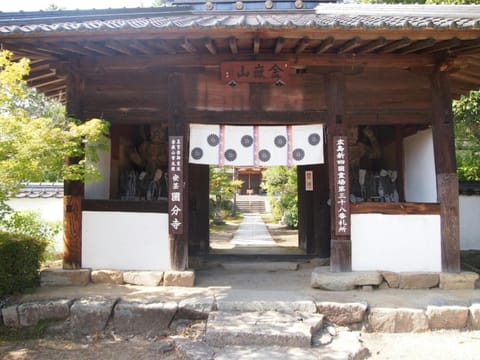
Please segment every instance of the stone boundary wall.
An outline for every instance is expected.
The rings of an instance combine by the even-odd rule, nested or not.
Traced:
[[[412,289],[425,289],[438,288],[446,290],[467,289],[473,289],[480,288],[480,274],[473,272],[447,273],[425,272],[402,272],[398,273],[385,271],[362,271],[338,273],[331,273],[329,267],[318,267],[313,270],[311,277],[311,287],[319,289],[333,291],[345,291],[357,289],[369,290],[387,288]]]
[[[256,302],[235,303],[235,311],[231,310],[233,305],[217,299],[212,295],[201,294],[183,298],[179,300],[149,301],[130,300],[114,297],[95,296],[76,299],[61,299],[14,304],[1,308],[0,326],[11,328],[21,328],[34,326],[43,321],[50,321],[50,329],[59,334],[68,334],[75,336],[92,335],[100,332],[111,331],[120,334],[132,334],[163,335],[167,334],[172,323],[176,320],[206,320],[211,312],[228,310],[234,315],[240,312],[265,311],[276,311],[282,313],[294,313],[298,312],[323,315],[327,324],[349,327],[353,330],[394,333],[409,332],[422,332],[441,329],[480,330],[480,303],[475,303],[470,306],[429,306],[425,309],[405,308],[387,308],[377,307],[371,308],[365,303],[316,302],[309,300],[299,302],[269,303],[264,301]]]
[[[93,270],[89,269],[69,270],[56,268],[42,270],[40,274],[40,286],[84,286],[91,282],[97,284],[101,283],[118,285],[127,284],[143,286],[170,286],[193,287],[195,280],[195,274],[193,270],[181,271],[168,271],[164,272],[158,271],[129,271],[107,270]]]

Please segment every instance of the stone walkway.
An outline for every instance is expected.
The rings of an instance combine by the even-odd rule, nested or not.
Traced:
[[[245,213],[242,222],[239,227],[235,233],[233,238],[231,242],[236,247],[275,247],[277,246],[275,242],[270,235],[264,222],[259,214],[253,214]]]

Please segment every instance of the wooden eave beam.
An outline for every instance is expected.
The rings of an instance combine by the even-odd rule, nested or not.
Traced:
[[[275,54],[280,54],[283,48],[285,43],[285,39],[282,37],[278,37],[275,42],[274,53]]]
[[[184,38],[182,43],[181,46],[183,49],[189,53],[193,54],[197,53],[197,49],[195,47],[188,39]]]
[[[407,46],[411,44],[411,40],[405,37],[401,39],[394,41],[379,49],[378,52],[384,54],[388,54]]]
[[[61,43],[63,44],[59,45],[62,49],[67,50],[67,51],[78,55],[85,56],[93,55],[97,55],[97,53],[95,52],[86,50],[84,47],[77,46],[76,43]]]
[[[309,38],[305,37],[300,40],[295,49],[295,54],[300,54],[310,45],[310,41]]]
[[[365,54],[370,53],[385,45],[387,40],[383,37],[381,37],[377,39],[370,42],[364,46],[360,48],[359,47],[356,51],[357,54]]]
[[[421,40],[414,43],[409,46],[403,48],[398,51],[398,53],[403,55],[406,54],[410,54],[430,47],[434,45],[436,42],[434,39],[430,38],[429,39]]]
[[[480,84],[480,75],[479,77],[477,73],[472,73],[461,71],[463,72],[454,73],[450,75],[453,79],[457,79],[462,81],[466,83],[474,84],[476,86]]]
[[[210,53],[210,54],[215,55],[217,54],[217,50],[214,42],[211,38],[207,38],[206,40],[205,38],[204,44],[207,49]]]
[[[343,44],[337,49],[337,53],[340,54],[344,54],[351,51],[352,50],[357,47],[361,44],[361,41],[359,37],[355,37]]]
[[[259,55],[260,51],[260,38],[257,36],[255,36],[253,40],[253,52],[254,56],[255,56]]]
[[[229,45],[231,53],[235,55],[238,54],[238,48],[237,39],[234,37],[230,37],[228,40]]]
[[[156,55],[148,57],[129,57],[125,56],[90,58],[86,57],[80,58],[77,63],[79,67],[83,71],[91,71],[92,68],[101,68],[107,71],[114,71],[139,70],[151,67],[159,67],[164,68],[182,66],[180,67],[219,66],[221,62],[234,60],[238,61],[247,60],[251,60],[251,56],[247,55],[242,56],[240,55],[233,57],[229,54],[208,55],[204,55],[200,57],[194,54],[184,54],[180,56],[172,55]],[[299,56],[291,54],[281,58],[297,65],[314,66],[341,67],[354,65],[361,66],[368,66],[382,68],[393,68],[434,66],[438,60],[432,55],[417,55],[373,54],[358,54],[354,56],[347,54],[343,55],[329,54],[324,54],[320,57],[315,54],[303,54]],[[271,54],[259,56],[256,60],[269,61],[278,59]]]
[[[52,84],[52,85],[45,87],[41,89],[41,92],[45,94],[50,93],[57,93],[60,91],[66,90],[66,85],[64,84],[58,85]]]
[[[477,40],[464,41],[466,42],[462,45],[452,50],[452,53],[457,54],[463,53],[468,51],[471,50],[476,50],[477,52],[480,51],[480,39],[475,39]]]
[[[329,50],[333,45],[334,43],[334,39],[333,37],[329,37],[325,39],[324,39],[315,50],[315,53],[318,54],[322,54]]]

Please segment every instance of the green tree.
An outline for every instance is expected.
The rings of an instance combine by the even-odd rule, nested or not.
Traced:
[[[81,123],[65,116],[65,112],[62,106],[54,103],[35,91],[28,88],[24,79],[29,71],[29,59],[12,62],[13,54],[7,51],[0,51],[0,221],[9,209],[5,202],[20,187],[23,182],[32,181],[59,180],[63,179],[89,181],[98,179],[100,175],[95,165],[98,160],[97,151],[107,148],[108,123],[102,120],[94,119]],[[63,161],[67,157],[73,157],[82,159],[78,164],[68,165]],[[89,160],[87,165],[85,158]]]
[[[460,180],[475,181],[480,181],[480,90],[470,92],[467,96],[463,96],[458,100],[454,101],[453,106],[455,121],[457,170]]]
[[[298,204],[297,175],[297,168],[293,167],[289,168],[285,166],[272,166],[263,171],[262,176],[263,182],[262,187],[266,192],[271,203],[272,211],[272,215],[276,221],[283,219],[290,228],[298,228]]]
[[[163,0],[153,0],[151,6],[154,7],[161,7],[165,6],[165,1]]]
[[[210,196],[214,198],[214,205],[215,211],[214,222],[218,224],[222,223],[223,221],[220,211],[224,200],[232,200],[235,194],[242,185],[242,180],[235,180],[233,176],[233,168],[225,167],[210,166]]]

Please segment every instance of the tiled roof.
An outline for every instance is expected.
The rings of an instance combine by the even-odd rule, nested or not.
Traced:
[[[73,12],[65,11],[53,17],[52,12],[43,14],[45,21],[41,22],[42,13],[19,14],[16,18],[14,13],[9,17],[2,15],[0,21],[0,34],[69,32],[82,31],[102,31],[156,29],[167,30],[171,29],[250,28],[292,28],[383,29],[387,28],[398,29],[480,29],[480,5],[373,5],[351,4],[319,4],[315,10],[265,11],[258,12],[238,11],[168,11],[164,10],[128,12],[119,10],[107,12],[101,12],[102,16],[98,16],[95,11],[81,12]],[[71,17],[71,21],[61,21]]]
[[[64,188],[63,183],[27,183],[21,188],[15,196],[17,198],[63,198],[64,194],[63,190]]]

